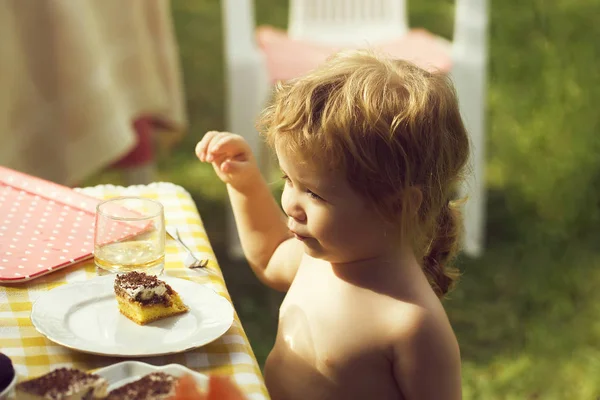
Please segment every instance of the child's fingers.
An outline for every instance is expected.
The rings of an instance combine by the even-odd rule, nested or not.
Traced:
[[[219,133],[213,137],[211,141],[208,145],[208,147],[206,153],[206,161],[211,162],[213,161],[216,155],[220,153],[220,152],[215,151],[216,147],[216,146],[222,139],[227,137],[227,135],[223,133]]]
[[[223,155],[227,155],[231,158],[238,158],[243,155],[246,150],[244,147],[243,139],[235,135],[228,134],[230,135],[226,135],[215,137],[212,141],[207,152],[207,161],[213,161],[218,157]]]
[[[232,175],[240,171],[243,166],[245,162],[234,157],[226,153],[218,154],[212,159],[213,166],[214,165],[217,172],[223,174]]]
[[[205,146],[202,140],[199,142],[198,142],[195,148],[195,153],[197,157],[200,161],[204,162],[204,152]]]
[[[203,137],[197,145],[195,150],[198,158],[203,162],[207,161],[206,159],[207,155],[207,151],[209,146],[213,139],[221,133],[217,131],[208,131]]]
[[[224,173],[230,175],[232,175],[240,171],[244,164],[245,163],[237,161],[230,159],[225,160],[227,161],[222,162],[220,166],[220,170]]]
[[[224,151],[223,146],[223,145],[229,143],[230,145],[233,141],[233,137],[231,135],[227,135],[225,136],[220,136],[211,142],[211,144],[208,151],[208,154],[213,154],[213,155],[222,153]],[[232,146],[226,146],[229,148]]]
[[[202,144],[202,160],[205,161],[210,161],[208,160],[207,160],[209,153],[209,149],[212,143],[213,143],[220,137],[224,135],[224,133],[223,132],[215,131],[210,131],[203,137]]]

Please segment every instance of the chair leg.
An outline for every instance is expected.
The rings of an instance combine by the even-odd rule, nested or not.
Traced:
[[[124,182],[126,186],[133,185],[146,185],[155,181],[157,174],[157,170],[155,162],[151,161],[143,165],[133,166],[122,169],[122,173]]]
[[[452,72],[452,77],[458,94],[461,113],[471,141],[471,150],[469,168],[466,179],[461,189],[461,196],[467,198],[464,209],[464,220],[465,230],[463,247],[466,254],[473,257],[480,256],[484,249],[485,217],[485,117],[486,103],[485,70],[481,65],[457,62]]]

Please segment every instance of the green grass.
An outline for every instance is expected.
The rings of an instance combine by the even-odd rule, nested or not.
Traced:
[[[461,345],[465,399],[600,399],[600,291],[600,236],[596,227],[600,221],[600,150],[598,106],[600,102],[600,27],[594,28],[600,9],[597,0],[530,0],[499,0],[491,2],[489,86],[488,151],[489,222],[486,254],[478,260],[459,259],[463,279],[445,304]],[[193,147],[206,130],[224,129],[222,36],[219,1],[176,0],[172,2],[183,67],[190,122],[190,131],[174,152],[160,161],[160,178],[183,185],[195,198],[229,285],[230,291],[259,361],[263,362],[273,342],[276,326],[277,301],[281,299],[259,284],[244,263],[229,260],[224,251],[224,224],[225,191],[209,166],[198,163],[193,156]],[[411,26],[421,26],[451,38],[453,0],[411,0],[410,7]],[[258,22],[286,27],[286,0],[256,0]],[[107,173],[91,179],[89,183],[118,182],[118,175]]]

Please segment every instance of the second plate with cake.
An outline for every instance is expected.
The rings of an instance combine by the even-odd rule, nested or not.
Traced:
[[[115,275],[108,275],[81,282],[64,285],[42,294],[33,305],[30,319],[37,330],[51,340],[66,347],[89,353],[122,357],[142,357],[176,353],[199,347],[214,341],[229,329],[233,321],[233,308],[229,301],[212,290],[200,284],[187,280],[165,276],[159,277],[176,291],[189,310],[185,313],[162,319],[144,325],[140,325],[125,317],[119,310],[114,287]]]

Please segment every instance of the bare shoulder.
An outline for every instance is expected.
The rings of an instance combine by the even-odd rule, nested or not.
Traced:
[[[295,239],[291,238],[282,242],[276,249],[270,259],[264,273],[264,283],[276,290],[283,291],[287,291],[295,277],[305,252],[302,243]]]
[[[406,398],[431,399],[461,399],[461,369],[460,352],[458,342],[443,307],[439,301],[428,300],[418,304],[403,304],[400,308],[397,322],[392,330],[391,345],[391,351],[397,383]],[[436,385],[431,385],[433,376],[435,379]]]
[[[413,344],[422,338],[432,336],[447,340],[456,344],[456,339],[446,313],[441,303],[436,299],[415,303],[400,303],[394,312],[395,317],[392,323],[394,327],[395,336],[394,338],[396,343],[408,342]]]

